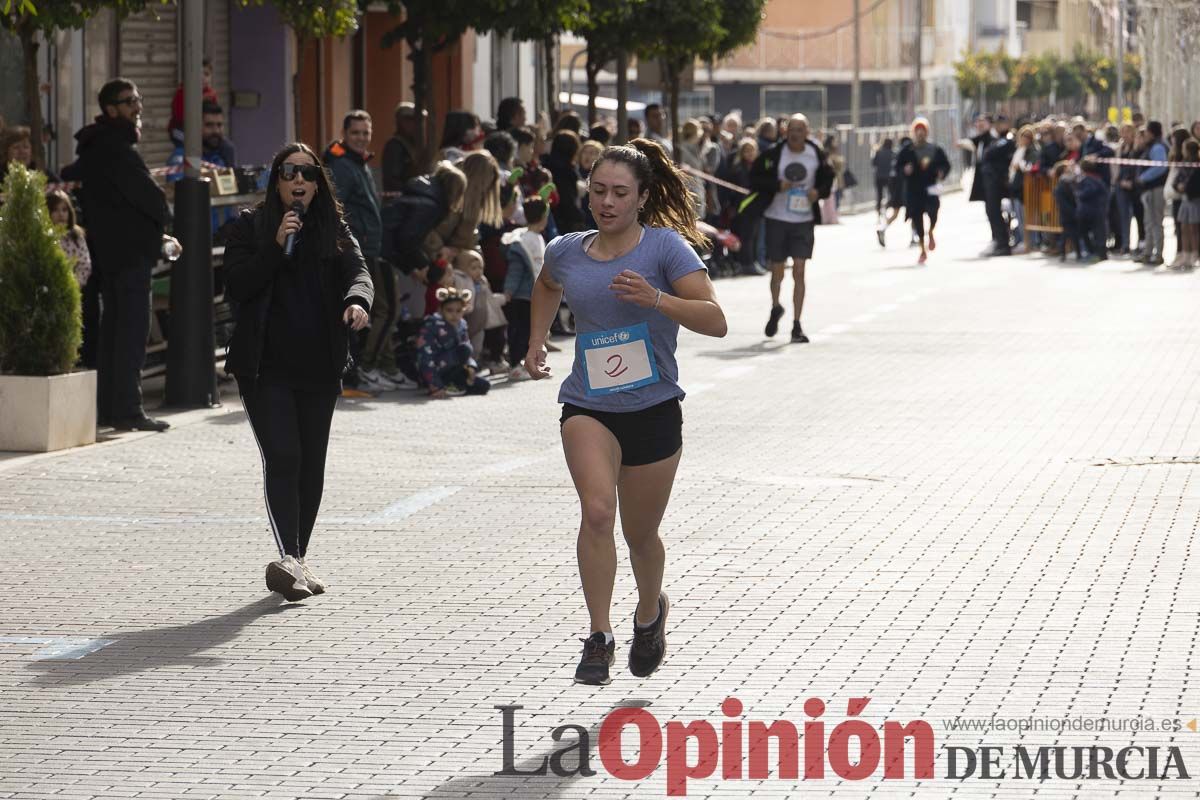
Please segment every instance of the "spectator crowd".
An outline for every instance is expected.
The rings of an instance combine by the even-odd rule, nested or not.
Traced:
[[[754,204],[755,176],[770,172],[768,156],[787,141],[788,118],[744,121],[739,112],[681,120],[675,141],[664,109],[652,103],[620,133],[610,118],[588,128],[573,111],[533,119],[519,98],[505,98],[490,121],[459,109],[446,114],[431,158],[417,145],[427,121],[410,102],[397,105],[379,161],[374,161],[375,121],[362,109],[345,113],[340,137],[324,148],[322,160],[376,286],[368,330],[351,342],[355,365],[346,376],[345,392],[358,395],[416,388],[436,397],[487,393],[492,381],[527,379],[522,363],[530,338],[530,298],[551,238],[595,227],[588,203],[587,176],[606,145],[641,136],[659,143],[688,170],[693,203],[713,251],[704,255],[713,275],[766,273],[762,204]],[[1200,264],[1200,120],[1188,127],[1135,117],[1125,125],[1094,125],[1081,118],[1010,121],[999,114],[976,118],[974,134],[958,143],[976,165],[970,199],[984,202],[992,239],[987,255],[1040,252],[1090,263],[1109,257],[1128,257],[1152,267],[1165,263],[1164,216],[1175,221],[1174,269],[1190,269]],[[146,300],[152,268],[162,254],[170,215],[164,192],[139,154],[141,98],[135,85],[117,78],[100,91],[100,116],[76,135],[79,158],[58,176],[48,173],[47,204],[84,293],[84,364],[101,370],[99,406],[102,422],[142,429],[165,428],[142,409],[140,382],[149,312]],[[922,255],[934,246],[938,185],[951,169],[943,149],[932,142],[928,121],[917,119],[909,136],[880,140],[871,155],[868,193],[873,187],[881,245],[888,225],[905,209]],[[203,160],[208,167],[236,167],[236,153],[206,64],[202,117]],[[832,190],[813,205],[819,224],[836,224],[841,197],[859,182],[840,153],[838,136],[812,132],[823,162],[833,173]],[[13,162],[34,166],[28,128],[0,128],[0,171]],[[1040,178],[1061,230],[1030,222],[1026,205],[1028,176]],[[165,133],[176,146],[163,170],[173,181],[183,162],[181,85]],[[570,310],[564,307],[553,325],[557,333],[572,333]],[[233,221],[233,210],[213,209],[214,231]]]

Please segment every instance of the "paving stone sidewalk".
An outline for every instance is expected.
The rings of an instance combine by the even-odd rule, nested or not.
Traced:
[[[937,744],[934,778],[913,780],[911,747],[904,779],[842,780],[827,763],[823,780],[693,778],[687,797],[1169,798],[1198,796],[1200,695],[1190,670],[1200,626],[1200,275],[1142,271],[1125,261],[1083,268],[1038,258],[978,259],[987,231],[981,205],[947,197],[938,249],[920,269],[899,224],[882,251],[866,216],[818,229],[803,347],[764,338],[766,279],[737,278],[716,284],[732,325],[726,340],[681,337],[686,452],[664,528],[672,609],[667,663],[649,680],[623,671],[635,594],[623,545],[616,594],[618,669],[610,687],[579,687],[570,682],[587,624],[573,555],[578,508],[559,448],[555,383],[500,385],[487,397],[428,402],[408,394],[342,403],[334,420],[325,501],[309,557],[331,584],[326,596],[286,605],[265,593],[261,574],[274,549],[263,509],[259,455],[235,398],[220,411],[183,415],[167,434],[136,436],[54,456],[0,462],[0,798],[657,798],[669,790],[665,763],[641,781],[613,778],[595,750],[601,723],[613,708],[642,705],[660,722],[706,720],[719,732],[724,698],[739,698],[743,721],[809,723],[805,700],[824,699],[826,735],[845,719],[850,698],[871,698],[860,718],[880,732],[885,721],[928,721]],[[1178,749],[1192,779],[1013,779],[1014,746],[1140,746]],[[557,747],[550,730],[573,723],[590,734],[592,776],[505,776],[500,705],[515,705],[514,766],[529,772]],[[948,748],[1004,747],[1004,779],[947,779]],[[1105,719],[1106,731],[951,730],[954,719]],[[1131,731],[1130,718],[1155,720],[1155,731]],[[571,343],[551,363],[566,373]],[[640,757],[629,728],[624,758]]]

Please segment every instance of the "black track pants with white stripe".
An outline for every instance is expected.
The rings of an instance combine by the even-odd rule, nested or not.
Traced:
[[[239,392],[263,461],[264,489],[268,519],[281,555],[305,556],[322,498],[326,454],[332,418],[338,395],[327,391],[307,391],[261,379],[256,382],[238,379]]]

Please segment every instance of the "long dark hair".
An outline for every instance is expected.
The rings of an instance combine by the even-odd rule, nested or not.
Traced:
[[[660,144],[648,139],[636,138],[626,145],[606,147],[592,168],[592,175],[601,163],[607,161],[626,165],[632,172],[638,185],[638,193],[647,192],[647,199],[639,215],[639,221],[654,227],[665,227],[676,231],[692,246],[707,250],[711,244],[698,230],[696,211],[686,183],[687,177],[672,161]]]
[[[66,234],[79,244],[83,244],[85,237],[85,232],[78,224],[74,205],[69,195],[60,188],[46,193],[46,200],[48,209],[52,214],[59,206],[64,206],[68,212],[68,221],[65,227]]]
[[[347,227],[342,206],[338,198],[332,181],[321,159],[313,149],[304,143],[294,142],[284,146],[273,159],[267,185],[265,198],[258,206],[262,209],[263,227],[261,234],[266,242],[273,241],[286,210],[279,196],[278,188],[280,167],[287,158],[296,153],[302,153],[310,157],[321,170],[316,182],[317,190],[304,217],[305,239],[317,245],[315,252],[322,258],[335,256],[349,244]]]
[[[1191,136],[1188,128],[1182,126],[1178,126],[1172,130],[1170,137],[1168,159],[1172,161],[1178,161],[1183,160],[1183,145]]]
[[[466,135],[470,130],[480,127],[479,117],[472,112],[463,110],[451,110],[446,113],[444,121],[443,134],[440,147],[445,148],[450,147],[461,148],[468,144],[465,140]]]

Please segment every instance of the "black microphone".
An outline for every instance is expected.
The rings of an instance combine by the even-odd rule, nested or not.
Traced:
[[[295,249],[296,239],[296,232],[292,231],[286,236],[283,251],[284,257],[290,259],[293,255]],[[297,200],[291,204],[290,211],[295,212],[297,215],[302,217],[304,213],[304,206],[301,201]]]

